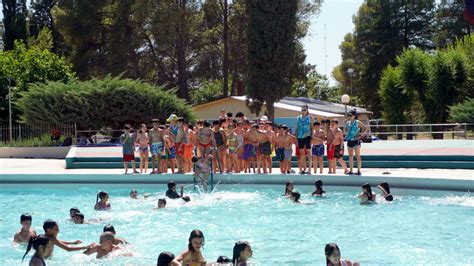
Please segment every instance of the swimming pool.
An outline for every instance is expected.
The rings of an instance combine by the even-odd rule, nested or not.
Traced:
[[[33,226],[39,233],[43,233],[42,224],[45,219],[55,219],[60,225],[59,239],[70,241],[79,239],[86,243],[97,242],[105,223],[113,224],[119,236],[133,243],[126,248],[133,253],[134,257],[112,257],[97,261],[94,256],[87,257],[79,252],[66,252],[56,247],[52,259],[47,261],[48,265],[81,264],[124,265],[155,265],[158,254],[163,251],[170,251],[178,255],[186,246],[190,230],[201,229],[206,239],[203,254],[209,263],[221,255],[232,256],[232,245],[239,240],[246,240],[250,242],[254,251],[252,261],[265,265],[324,265],[324,244],[331,242],[337,242],[344,257],[359,261],[364,265],[392,264],[397,265],[432,264],[436,265],[461,264],[474,264],[474,197],[468,194],[423,191],[423,195],[414,195],[407,191],[393,189],[393,193],[397,195],[394,202],[363,206],[358,203],[354,196],[357,192],[354,188],[326,187],[327,198],[311,198],[308,194],[312,188],[307,186],[297,186],[296,190],[303,193],[302,200],[304,204],[294,204],[281,197],[283,186],[221,186],[218,193],[200,195],[190,190],[191,202],[187,204],[169,200],[166,209],[155,211],[157,199],[163,195],[166,185],[101,185],[71,184],[67,185],[1,185],[0,190],[0,257],[3,265],[20,265],[25,246],[12,248],[11,243],[14,232],[20,228],[19,219],[22,212],[30,212],[33,217]],[[111,196],[112,212],[94,212],[95,194],[98,190],[107,190]],[[90,224],[76,225],[67,221],[70,207],[78,207],[88,219],[101,220]],[[129,198],[130,188],[137,188],[140,193],[147,192],[152,194],[146,200],[133,200]],[[24,266],[31,255],[25,259]]]

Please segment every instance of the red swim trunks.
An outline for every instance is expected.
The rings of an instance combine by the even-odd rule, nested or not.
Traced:
[[[123,160],[124,162],[133,161],[135,160],[135,158],[134,154],[123,154]]]
[[[182,144],[180,143],[175,143],[176,155],[179,156],[183,156],[185,151],[184,150],[185,144],[180,145]]]
[[[331,145],[327,145],[327,159],[330,160],[335,159],[335,146]],[[332,146],[331,148],[329,147]]]

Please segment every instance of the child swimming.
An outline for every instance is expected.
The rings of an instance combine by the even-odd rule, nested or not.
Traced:
[[[72,207],[74,208],[70,208],[70,221],[73,221],[74,223],[74,216],[78,213],[80,213],[80,210],[76,207]]]
[[[104,232],[111,232],[114,236],[114,245],[124,244],[128,244],[128,243],[125,239],[116,237],[116,232],[113,226],[114,225],[108,224],[104,226],[103,231]]]
[[[206,262],[201,252],[201,247],[204,246],[205,241],[203,233],[199,230],[193,230],[190,235],[188,242],[188,249],[182,252],[178,257],[173,260],[175,262],[182,263],[179,265],[206,265]]]
[[[370,184],[366,183],[363,185],[362,186],[362,191],[358,196],[359,199],[361,204],[367,203],[371,203],[375,202],[376,198],[376,196],[372,191]]]
[[[104,211],[110,210],[111,206],[108,200],[109,200],[109,195],[108,193],[104,191],[101,191],[97,193],[96,203],[94,207],[95,210]]]
[[[18,243],[28,243],[31,238],[36,236],[37,234],[35,230],[31,228],[32,221],[32,217],[29,213],[25,213],[21,215],[20,219],[20,223],[23,227],[14,235],[14,239],[13,242]]]
[[[157,260],[157,266],[178,266],[182,265],[178,262],[174,261],[175,257],[175,256],[173,253],[169,252],[161,252]]]
[[[110,232],[105,232],[101,234],[100,239],[99,245],[96,244],[85,251],[83,254],[90,255],[96,253],[96,258],[101,258],[108,255],[108,254],[112,252],[120,249],[120,247],[116,245],[114,245],[114,235]]]
[[[49,241],[47,244],[43,254],[45,258],[49,258],[52,254],[54,250],[54,246],[57,246],[67,251],[76,251],[85,249],[90,248],[92,244],[87,246],[73,247],[67,245],[74,245],[82,243],[82,241],[78,240],[71,242],[62,241],[56,238],[59,232],[59,227],[57,223],[53,220],[46,220],[43,225],[43,228],[45,232],[45,236],[47,237]]]
[[[321,180],[317,180],[316,182],[315,180],[315,189],[316,187],[315,191],[312,192],[312,196],[322,196],[326,193],[323,189],[323,182]]]
[[[326,265],[329,266],[357,266],[361,265],[357,262],[352,262],[349,260],[345,259],[341,259],[341,256],[339,247],[334,243],[330,243],[325,246]]]
[[[386,182],[382,182],[376,187],[379,188],[381,190],[382,194],[382,195],[386,201],[393,201],[393,196],[390,191],[390,187],[388,183]]]
[[[161,198],[158,200],[157,207],[153,208],[156,210],[156,209],[160,209],[165,208],[167,203],[166,200],[167,199]]]
[[[252,257],[253,253],[253,252],[250,245],[247,241],[239,241],[235,243],[233,250],[233,256],[232,261],[233,265],[238,266],[242,266],[247,265],[247,260]]]
[[[167,185],[168,189],[166,192],[166,196],[171,199],[177,199],[182,198],[185,202],[189,202],[190,201],[190,197],[188,196],[183,196],[184,188],[182,185],[180,188],[180,193],[179,195],[176,191],[176,183],[173,181],[169,181]]]
[[[288,197],[290,196],[293,191],[294,187],[294,186],[293,182],[289,181],[287,181],[286,184],[285,188],[285,192],[283,196]]]
[[[74,217],[74,223],[77,224],[84,224],[84,220],[85,218],[84,214],[80,213],[76,213],[76,215]]]
[[[45,256],[44,256],[46,248],[49,242],[49,240],[46,236],[42,235],[38,235],[40,236],[34,236],[29,239],[27,248],[25,254],[23,255],[22,262],[31,249],[32,247],[35,251],[35,253],[31,258],[29,264],[31,266],[46,266],[45,259],[44,261]]]

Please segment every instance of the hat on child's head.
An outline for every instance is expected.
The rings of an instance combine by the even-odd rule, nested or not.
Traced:
[[[171,114],[169,118],[166,120],[167,122],[176,121],[178,120],[178,116],[175,114]]]
[[[260,120],[261,123],[265,123],[268,122],[268,117],[264,115],[264,116],[261,117]]]

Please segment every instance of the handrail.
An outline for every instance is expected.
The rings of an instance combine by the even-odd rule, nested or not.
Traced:
[[[416,126],[466,126],[474,126],[474,123],[445,123],[443,124],[388,124],[370,125],[370,124],[367,126],[374,127],[393,127]]]

